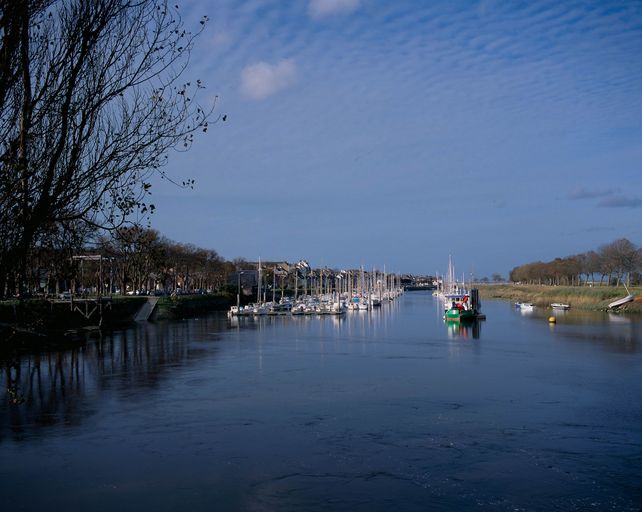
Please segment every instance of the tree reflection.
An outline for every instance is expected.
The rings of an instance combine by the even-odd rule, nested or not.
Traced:
[[[151,324],[106,334],[69,350],[4,357],[0,358],[0,381],[4,384],[0,392],[0,442],[10,438],[19,441],[24,438],[48,434],[48,429],[71,427],[80,423],[95,412],[102,400],[113,398],[128,400],[143,398],[150,389],[158,388],[171,372],[211,353],[214,348],[197,342],[215,341],[222,327],[220,319],[213,317],[207,319]]]

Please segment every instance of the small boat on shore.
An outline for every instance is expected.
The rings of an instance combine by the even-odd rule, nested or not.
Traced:
[[[551,307],[556,310],[568,310],[572,307],[568,304],[560,303],[550,303]]]
[[[625,297],[612,302],[608,305],[608,308],[611,309],[616,308],[629,302],[631,302],[634,300],[634,296],[630,294]]]
[[[620,299],[614,301],[609,304],[608,307],[610,309],[618,308],[618,307],[623,305],[634,300],[634,296],[629,291],[627,286],[623,283],[628,295]]]

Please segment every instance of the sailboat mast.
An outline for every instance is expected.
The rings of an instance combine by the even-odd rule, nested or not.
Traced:
[[[257,297],[257,303],[261,303],[261,293],[262,281],[261,264],[261,260],[259,256],[258,265],[258,276]]]

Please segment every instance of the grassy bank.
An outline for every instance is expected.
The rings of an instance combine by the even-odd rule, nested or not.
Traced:
[[[591,310],[606,310],[609,303],[619,298],[626,296],[626,291],[624,287],[598,286],[591,287],[587,286],[579,286],[573,287],[565,286],[524,285],[510,284],[500,284],[496,285],[478,285],[482,298],[493,299],[503,299],[515,302],[529,302],[541,307],[546,307],[555,302],[570,304],[572,308]],[[636,300],[621,307],[620,311],[630,313],[642,314],[642,287],[635,287],[630,289]]]

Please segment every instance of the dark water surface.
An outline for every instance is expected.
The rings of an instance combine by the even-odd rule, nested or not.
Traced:
[[[89,340],[82,349],[14,358],[2,362],[0,398],[0,510],[106,510],[389,511],[529,511],[640,510],[642,506],[642,323],[618,316],[567,312],[552,327],[547,321],[550,310],[522,315],[505,302],[485,302],[486,322],[466,329],[443,324],[437,301],[425,292],[410,292],[395,303],[371,312],[350,312],[346,317],[241,319],[233,322],[220,315],[185,321],[150,324]]]

